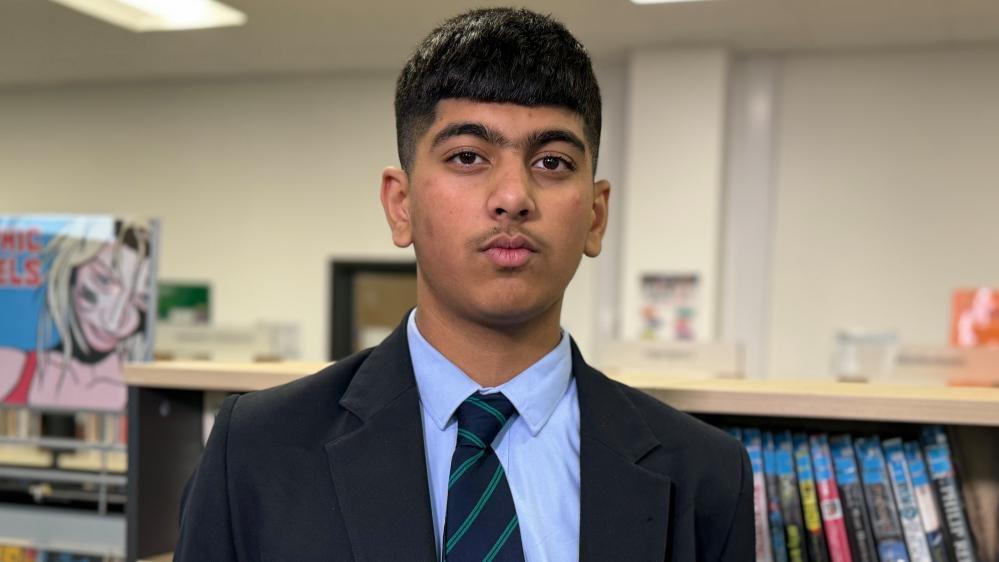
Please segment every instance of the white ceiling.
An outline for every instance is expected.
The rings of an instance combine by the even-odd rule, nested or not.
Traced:
[[[227,0],[248,14],[249,24],[240,28],[139,34],[122,30],[45,0],[0,0],[0,87],[52,83],[179,79],[399,68],[417,42],[440,20],[468,8],[470,3],[453,0]],[[937,46],[999,41],[999,0],[724,0],[643,6],[634,5],[628,0],[526,0],[523,5],[561,18],[598,60],[620,60],[630,48],[654,45],[688,46],[721,45],[740,51]]]

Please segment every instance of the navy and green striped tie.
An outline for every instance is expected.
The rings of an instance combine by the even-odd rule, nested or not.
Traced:
[[[448,562],[524,562],[524,556],[516,510],[504,470],[491,446],[493,440],[515,411],[513,406],[501,393],[487,394],[477,393],[466,399],[457,409],[458,435],[449,478],[445,527],[444,559]]]

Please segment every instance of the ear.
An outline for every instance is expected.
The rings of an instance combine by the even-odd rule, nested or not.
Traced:
[[[394,167],[388,167],[383,171],[382,176],[380,197],[384,212],[392,233],[392,238],[395,245],[401,248],[405,248],[412,244],[412,224],[410,218],[409,195],[409,183],[408,176],[405,171]]]
[[[594,184],[594,196],[592,210],[592,222],[589,229],[584,247],[584,251],[585,255],[592,258],[598,256],[602,248],[602,240],[606,231],[608,218],[609,204],[609,196],[611,188],[609,182],[605,180],[601,180]]]

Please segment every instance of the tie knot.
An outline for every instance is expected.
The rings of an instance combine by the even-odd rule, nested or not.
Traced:
[[[456,414],[458,422],[458,446],[465,445],[484,449],[489,446],[514,412],[515,408],[509,400],[501,393],[485,394],[477,393],[468,397],[458,408]]]

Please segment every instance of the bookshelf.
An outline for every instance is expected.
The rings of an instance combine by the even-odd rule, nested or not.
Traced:
[[[868,428],[901,424],[943,424],[955,429],[964,457],[964,492],[983,500],[985,513],[978,522],[980,528],[999,528],[991,501],[999,503],[999,388],[953,387],[875,383],[848,383],[802,380],[679,379],[651,373],[609,373],[611,377],[648,393],[685,412],[699,415],[735,417],[747,424],[772,419],[807,420],[812,426],[834,420],[841,427],[855,423]],[[176,538],[179,496],[202,450],[203,391],[247,392],[279,385],[320,370],[324,363],[268,363],[157,362],[127,365],[124,371],[129,390],[129,456],[127,560],[171,551]],[[993,535],[981,547],[990,560],[999,560],[999,548]]]

